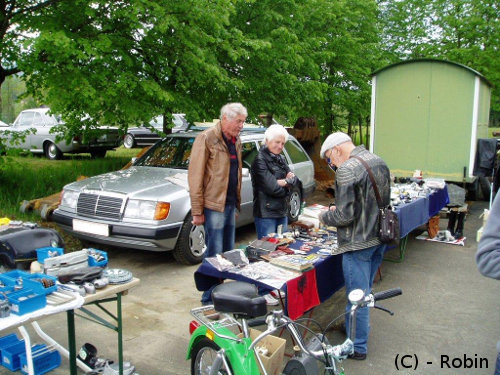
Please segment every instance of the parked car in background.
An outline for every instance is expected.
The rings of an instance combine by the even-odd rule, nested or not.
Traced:
[[[64,139],[56,141],[57,133],[51,133],[51,129],[55,126],[61,124],[60,118],[52,114],[49,114],[50,108],[37,108],[22,111],[11,126],[1,130],[7,130],[11,132],[26,132],[28,133],[20,143],[13,142],[12,136],[7,136],[7,146],[11,148],[18,148],[29,151],[33,153],[44,154],[49,159],[53,160],[62,158],[64,153],[90,153],[92,157],[104,157],[107,151],[119,146],[121,142],[121,138],[118,128],[104,127],[98,128],[98,135],[90,139],[86,139],[81,136],[75,136],[69,143]],[[27,132],[31,129],[35,129],[31,132]]]
[[[149,127],[144,126],[129,128],[123,140],[123,144],[125,148],[143,147],[152,145],[165,136],[163,132],[163,116],[157,116],[149,123]],[[173,114],[172,119],[173,125],[172,132],[176,132],[187,129],[189,124],[185,118],[185,114]]]
[[[172,251],[175,258],[180,262],[186,264],[195,264],[201,262],[205,248],[205,235],[203,226],[192,226],[191,204],[187,186],[187,172],[193,143],[200,130],[190,130],[171,134],[153,146],[128,169],[103,174],[66,185],[63,190],[59,207],[53,212],[53,220],[64,230],[82,240],[120,247],[157,251]],[[283,153],[292,171],[298,176],[302,183],[302,191],[296,186],[291,193],[289,203],[289,218],[293,221],[298,218],[303,197],[313,192],[315,187],[313,162],[296,139],[291,135]],[[253,192],[249,169],[258,152],[264,137],[262,128],[257,131],[243,130],[241,134],[243,165],[243,178],[241,192],[241,209],[236,222],[237,227],[253,222]]]

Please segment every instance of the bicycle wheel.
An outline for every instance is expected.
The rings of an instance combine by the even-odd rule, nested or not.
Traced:
[[[193,348],[191,358],[191,375],[207,375],[210,373],[211,367],[215,359],[220,348],[217,344],[207,338],[203,338],[197,342]],[[227,375],[228,373],[224,368],[220,368],[217,375]],[[231,366],[226,356],[226,360],[230,368],[231,374],[232,372]]]

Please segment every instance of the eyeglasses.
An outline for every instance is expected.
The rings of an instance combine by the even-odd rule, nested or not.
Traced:
[[[332,160],[328,155],[326,158],[326,161],[328,165],[332,171],[336,172],[337,168],[336,166],[332,165],[333,161]],[[330,151],[330,155],[331,155],[332,149],[328,150]]]

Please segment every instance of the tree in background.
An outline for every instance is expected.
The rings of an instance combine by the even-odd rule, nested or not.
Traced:
[[[427,57],[448,60],[463,64],[481,73],[493,84],[491,106],[492,112],[500,113],[500,55],[499,51],[500,43],[500,30],[499,26],[500,3],[496,0],[396,0],[382,0],[380,4],[383,17],[383,34],[388,58],[393,61]]]

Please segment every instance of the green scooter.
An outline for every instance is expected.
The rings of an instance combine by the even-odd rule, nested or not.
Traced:
[[[374,305],[375,301],[389,298],[402,294],[401,289],[397,288],[378,293],[365,295],[363,291],[358,289],[351,292],[348,297],[352,305],[350,316],[351,323],[349,336],[341,345],[331,346],[324,335],[315,333],[306,343],[298,328],[303,326],[287,317],[282,310],[274,310],[268,314],[264,297],[258,295],[257,288],[252,284],[237,281],[220,284],[212,292],[213,305],[198,307],[190,311],[196,320],[190,322],[191,337],[186,358],[191,360],[191,375],[276,375],[280,372],[267,373],[259,352],[263,350],[258,344],[267,336],[284,329],[288,330],[299,349],[287,363],[281,373],[285,375],[316,375],[320,373],[318,362],[324,363],[324,374],[345,375],[341,362],[354,352],[354,345],[350,337],[354,337],[357,310],[362,307],[375,307],[392,314],[389,310]],[[267,329],[252,340],[250,336],[250,326],[267,324]],[[265,320],[255,319],[265,316]]]

